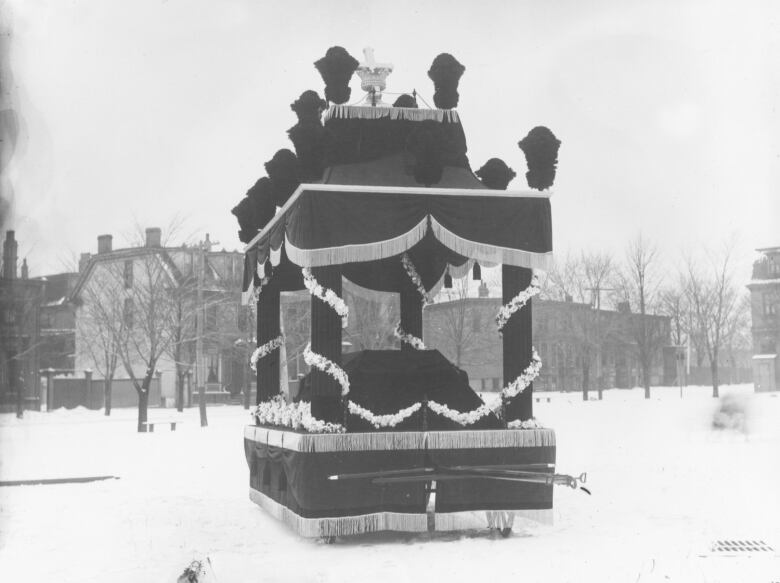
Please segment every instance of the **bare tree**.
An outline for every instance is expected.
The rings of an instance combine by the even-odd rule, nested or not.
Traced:
[[[735,262],[734,257],[735,239],[731,238],[723,244],[718,254],[707,253],[706,267],[700,267],[692,257],[686,258],[687,278],[687,292],[694,316],[696,325],[704,346],[712,374],[713,397],[719,397],[719,356],[731,330],[735,329],[736,313],[738,305],[738,289],[734,279]]]
[[[601,400],[603,386],[601,370],[602,354],[606,343],[615,331],[615,319],[606,318],[602,311],[602,292],[610,292],[614,289],[610,287],[615,275],[614,260],[610,254],[601,252],[583,252],[578,256],[567,254],[563,260],[555,263],[549,277],[550,296],[579,302],[579,306],[571,312],[571,326],[574,337],[578,363],[581,368],[583,399],[587,400],[591,382],[591,371],[595,366],[598,393]]]
[[[442,351],[459,367],[465,364],[467,353],[470,352],[475,343],[474,326],[469,326],[468,315],[469,311],[467,303],[468,293],[468,278],[462,278],[453,281],[453,287],[441,291],[447,296],[446,308],[440,310],[440,317],[434,320],[432,328],[434,338],[440,339]]]
[[[89,341],[80,343],[79,347],[85,360],[93,366],[103,378],[104,390],[104,409],[106,417],[110,415],[112,403],[112,384],[119,361],[119,354],[118,343],[126,341],[126,332],[123,319],[113,320],[117,315],[112,306],[106,305],[98,295],[94,288],[86,288],[86,302],[80,301],[82,308],[76,321],[79,336]]]
[[[642,383],[645,393],[645,398],[650,398],[651,369],[658,357],[665,338],[665,333],[662,327],[651,321],[647,316],[657,313],[660,287],[662,280],[660,273],[657,248],[640,234],[627,247],[624,267],[618,278],[618,286],[623,299],[638,310],[631,320],[630,333],[636,343],[637,355],[642,375]]]
[[[378,293],[371,293],[368,297],[358,294],[345,285],[344,292],[345,300],[349,306],[349,325],[345,331],[345,340],[349,341],[359,350],[376,350],[392,348],[396,342],[393,335],[393,330],[398,318],[397,304],[389,294],[384,296]]]

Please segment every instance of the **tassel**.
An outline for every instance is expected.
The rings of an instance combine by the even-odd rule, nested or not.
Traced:
[[[267,260],[264,265],[264,274],[266,278],[270,278],[272,276],[273,268],[270,260]]]
[[[453,281],[451,276],[449,272],[449,270],[445,273],[444,282],[444,288],[449,289],[453,288]]]
[[[480,280],[482,279],[481,272],[481,268],[478,262],[475,262],[473,266],[473,280]]]

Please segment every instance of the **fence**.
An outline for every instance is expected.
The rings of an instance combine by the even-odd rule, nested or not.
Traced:
[[[105,404],[105,387],[103,379],[78,378],[60,378],[52,377],[51,409],[55,409],[63,407],[69,409],[75,408],[79,406],[95,410],[103,409]],[[138,395],[133,384],[130,379],[114,379],[111,385],[111,408],[134,407],[138,406]],[[161,407],[160,388],[160,380],[155,378],[151,380],[149,400],[149,407]],[[44,383],[48,381],[44,378]]]

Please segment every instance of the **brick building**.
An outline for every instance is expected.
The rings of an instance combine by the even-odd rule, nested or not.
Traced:
[[[778,347],[780,347],[780,247],[757,249],[762,255],[753,265],[751,282],[747,286],[750,291],[752,328],[754,379],[757,391],[765,391],[776,390],[780,385],[780,363],[778,363]]]
[[[533,342],[543,362],[541,373],[534,385],[535,390],[581,391],[586,374],[590,389],[605,388],[630,388],[641,384],[641,372],[633,330],[641,316],[628,311],[594,310],[589,304],[533,299]],[[503,385],[501,374],[501,342],[494,319],[501,306],[501,299],[488,297],[483,292],[481,297],[456,299],[427,306],[424,311],[424,339],[427,347],[438,349],[451,361],[468,372],[472,387],[478,390],[499,390]],[[664,347],[670,345],[670,320],[664,316],[645,315],[659,340],[651,375],[651,384],[671,383],[669,367],[665,365]]]
[[[40,389],[38,370],[40,366],[40,336],[39,332],[41,308],[44,298],[44,282],[28,279],[28,268],[25,259],[22,264],[20,278],[18,266],[18,246],[14,231],[6,231],[3,247],[2,272],[0,279],[0,411],[9,411],[38,406]]]

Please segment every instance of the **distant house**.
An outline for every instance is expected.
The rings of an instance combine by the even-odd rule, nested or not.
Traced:
[[[641,384],[641,370],[632,331],[641,315],[631,313],[624,307],[623,311],[595,310],[589,304],[533,299],[533,343],[543,362],[540,375],[534,384],[535,390],[581,390],[585,372],[584,359],[589,358],[589,388],[628,388]],[[502,304],[500,298],[491,298],[482,293],[482,297],[470,297],[435,303],[424,308],[424,341],[427,347],[439,349],[448,359],[468,373],[472,389],[484,391],[500,390],[503,386],[501,359],[501,338],[496,328],[495,317]],[[672,383],[665,360],[663,347],[670,345],[670,321],[666,316],[646,315],[646,320],[658,339],[657,354],[650,379],[652,384]],[[600,331],[596,337],[588,327],[598,326]]]
[[[763,255],[753,265],[751,282],[747,285],[751,295],[751,306],[753,349],[754,380],[757,391],[772,391],[780,387],[780,363],[778,363],[778,347],[780,347],[780,247],[757,249]]]
[[[75,334],[76,330],[75,315],[75,307],[68,301],[79,279],[79,272],[66,272],[34,278],[44,283],[44,296],[40,311],[40,340],[41,344],[39,365],[42,370],[52,369],[58,374],[73,374],[75,367]]]
[[[3,245],[2,270],[0,280],[0,411],[11,411],[26,408],[37,408],[40,390],[38,370],[40,363],[40,346],[39,323],[44,294],[44,282],[28,279],[28,268],[25,259],[21,267],[21,277],[19,277],[17,250],[18,246],[14,231],[8,230]]]
[[[75,366],[77,370],[92,369],[96,378],[101,378],[101,351],[94,348],[98,341],[94,324],[91,328],[85,324],[95,320],[95,306],[103,305],[112,322],[121,322],[127,331],[153,325],[144,320],[151,317],[156,327],[167,327],[161,337],[168,347],[161,356],[154,370],[160,386],[159,401],[150,405],[174,406],[177,383],[185,383],[194,390],[198,370],[209,391],[238,394],[248,381],[248,351],[247,334],[251,334],[247,308],[240,306],[241,279],[243,272],[243,257],[239,252],[212,251],[207,239],[205,248],[190,246],[171,247],[161,245],[161,229],[149,228],[143,245],[113,250],[111,234],[98,236],[98,254],[82,254],[80,274],[69,299],[75,309]],[[162,297],[176,297],[176,305],[166,302],[166,314],[154,313],[150,305],[152,293]],[[130,364],[137,378],[143,377],[145,365],[139,358]],[[128,375],[120,360],[115,370],[115,379],[127,379]],[[199,332],[202,343],[201,358],[197,361],[197,340]],[[197,318],[201,317],[202,333],[197,328]]]

